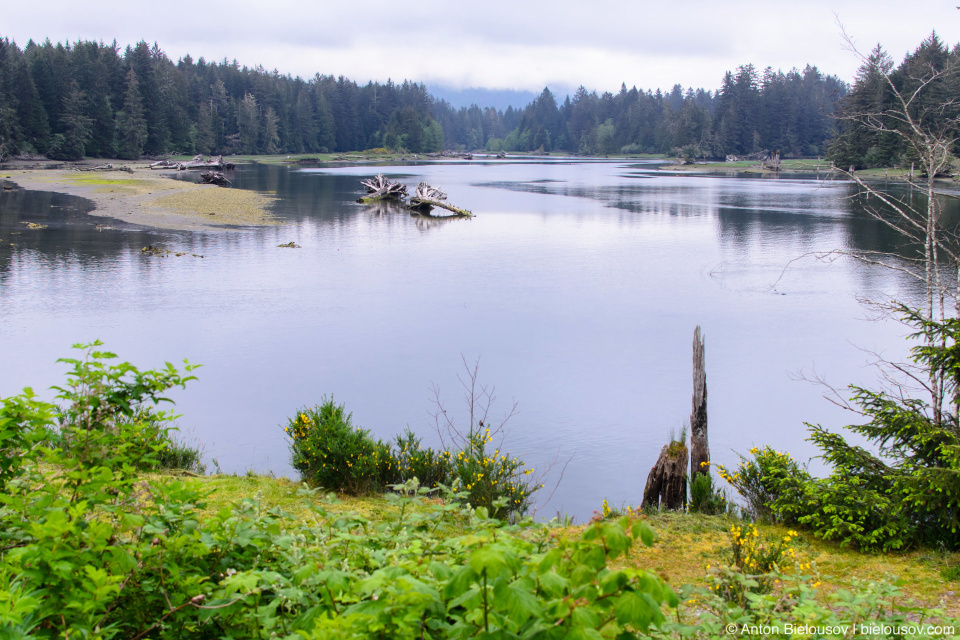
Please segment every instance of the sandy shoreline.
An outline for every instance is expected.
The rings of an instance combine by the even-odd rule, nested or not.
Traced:
[[[143,162],[101,161],[111,163],[114,168],[129,167],[133,171],[80,171],[81,164],[67,168],[48,169],[44,168],[27,169],[8,166],[0,169],[0,178],[13,182],[24,189],[55,192],[84,197],[94,202],[95,208],[89,215],[113,218],[137,225],[173,230],[212,230],[240,226],[257,226],[279,224],[269,212],[271,198],[253,191],[218,187],[170,179],[169,172],[154,171],[144,167]]]

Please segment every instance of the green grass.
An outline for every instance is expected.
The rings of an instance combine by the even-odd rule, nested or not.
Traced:
[[[864,553],[820,540],[800,529],[794,545],[799,562],[810,565],[825,592],[849,587],[854,579],[877,580],[896,576],[905,580],[904,593],[919,604],[944,607],[953,615],[960,613],[960,604],[945,592],[960,590],[960,554],[923,549],[902,553]],[[729,562],[730,528],[741,521],[725,516],[665,512],[644,516],[658,535],[653,547],[636,546],[615,564],[619,567],[631,566],[655,572],[676,589],[685,584],[703,585],[707,567]],[[297,495],[303,485],[293,480],[248,474],[240,476],[219,474],[194,479],[211,492],[201,516],[214,514],[248,497],[259,498],[262,509],[279,508],[297,518],[314,519],[304,496]],[[396,506],[381,495],[360,497],[338,497],[324,508],[330,513],[355,513],[374,522],[396,512]],[[777,525],[758,525],[761,536],[781,539],[790,529]],[[586,525],[563,526],[558,524],[553,534],[560,537],[575,537],[580,535]],[[145,473],[144,478],[160,481],[184,478],[176,472]],[[324,495],[317,493],[310,500],[326,500]]]

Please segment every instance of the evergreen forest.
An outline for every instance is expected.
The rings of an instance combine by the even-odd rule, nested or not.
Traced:
[[[410,81],[360,84],[342,76],[316,75],[308,80],[231,61],[210,62],[186,56],[174,62],[158,47],[142,41],[122,50],[116,42],[28,43],[22,48],[8,38],[0,38],[0,156],[37,155],[67,160],[89,157],[135,158],[168,154],[289,154],[345,152],[379,148],[416,153],[450,150],[535,151],[604,155],[624,153],[676,154],[689,158],[717,158],[778,150],[785,156],[830,155],[840,166],[886,166],[908,162],[907,154],[895,131],[879,131],[845,115],[886,109],[895,97],[866,63],[852,86],[811,66],[786,72],[745,65],[725,74],[717,91],[675,86],[668,92],[622,87],[616,94],[590,91],[583,87],[561,101],[547,88],[524,109],[457,108],[430,95],[423,84]],[[956,62],[960,49],[951,50],[932,34],[894,70],[894,81],[906,89],[919,82],[925,68],[943,69]],[[926,91],[923,98],[942,105],[943,97],[958,94],[960,78],[943,74],[935,91]],[[877,46],[871,55],[892,70],[893,60]]]
[[[446,101],[434,99],[423,85],[411,81],[361,84],[346,78],[318,74],[308,80],[231,61],[210,62],[186,56],[174,62],[157,46],[142,41],[123,50],[116,42],[28,43],[22,48],[8,38],[0,39],[0,154],[6,156],[38,154],[57,159],[92,157],[135,158],[173,153],[252,154],[345,152],[376,148],[422,153],[445,150],[550,151],[590,154],[639,153],[682,153],[691,157],[720,157],[778,148],[784,155],[817,155],[834,135],[836,104],[848,90],[844,82],[811,66],[786,73],[747,65],[724,75],[719,90],[685,89],[677,83],[669,93],[622,87],[619,92],[598,94],[582,88],[561,101],[547,88],[524,109],[453,108]]]

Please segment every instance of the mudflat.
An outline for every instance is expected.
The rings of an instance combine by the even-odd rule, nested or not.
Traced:
[[[183,230],[207,230],[243,226],[257,226],[279,224],[278,220],[269,213],[272,198],[253,191],[220,187],[170,179],[170,171],[154,171],[138,162],[110,161],[115,170],[81,170],[82,165],[46,169],[42,164],[33,169],[11,166],[0,169],[0,177],[13,182],[25,189],[57,192],[84,197],[94,202],[95,208],[89,215],[115,218],[129,223],[157,228]]]

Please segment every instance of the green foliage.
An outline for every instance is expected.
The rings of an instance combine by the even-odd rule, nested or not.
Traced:
[[[534,493],[541,487],[526,481],[534,469],[525,469],[524,461],[495,449],[491,454],[489,445],[494,441],[490,429],[472,431],[467,435],[465,445],[452,459],[453,467],[454,489],[468,493],[467,501],[472,506],[486,508],[493,518],[505,519],[514,514],[523,514],[531,507]]]
[[[810,527],[818,537],[859,548],[900,549],[917,543],[953,549],[960,548],[960,434],[955,407],[960,406],[960,344],[960,320],[951,318],[940,322],[924,319],[918,312],[900,306],[904,318],[918,329],[912,337],[923,341],[911,351],[914,368],[944,382],[944,400],[955,409],[936,410],[925,400],[852,386],[852,404],[867,421],[847,428],[878,446],[879,456],[863,447],[851,445],[840,435],[810,424],[811,440],[821,449],[823,459],[833,467],[830,476],[821,480],[812,478],[789,458],[768,448],[751,451],[756,458],[742,463],[734,475],[721,469],[721,475],[737,488],[757,516],[784,523],[799,523]]]
[[[744,606],[750,594],[762,594],[770,592],[777,581],[777,576],[781,566],[796,561],[796,553],[790,544],[797,535],[794,531],[778,539],[762,538],[755,524],[733,525],[730,530],[731,542],[731,565],[720,567],[711,574],[712,590],[729,601]]]
[[[298,520],[277,511],[264,512],[256,499],[246,499],[201,521],[204,496],[195,486],[177,481],[136,483],[132,458],[145,431],[137,417],[163,398],[165,390],[191,380],[173,369],[141,372],[130,364],[108,365],[112,355],[88,345],[85,359],[68,361],[73,367],[58,399],[65,402],[62,446],[22,448],[23,466],[8,470],[6,489],[0,496],[0,636],[54,639],[61,637],[99,638],[347,637],[434,638],[517,635],[534,638],[616,637],[664,623],[661,606],[677,606],[673,592],[655,575],[631,569],[615,570],[607,566],[640,540],[649,545],[653,534],[645,523],[626,520],[594,524],[579,539],[556,541],[547,526],[527,520],[511,527],[490,518],[487,508],[463,508],[464,493],[443,504],[418,504],[430,490],[411,480],[388,497],[399,507],[377,524],[358,516],[329,514],[312,490],[303,491],[314,517]],[[48,407],[26,395],[4,404],[7,422],[38,441],[54,424]],[[299,415],[335,428],[350,427],[349,415],[331,402]],[[170,415],[152,410],[151,416],[162,421]]]
[[[324,398],[321,404],[309,409],[305,408],[298,411],[295,418],[291,418],[284,430],[290,439],[292,466],[310,486],[357,495],[382,490],[392,478],[391,473],[397,472],[397,464],[393,459],[388,446],[370,436],[368,431],[352,425],[352,414],[347,413],[343,405],[336,405],[333,400]]]
[[[33,452],[33,448],[50,437],[49,427],[53,422],[56,406],[37,400],[32,390],[27,387],[22,395],[0,399],[0,492],[4,489],[8,481],[18,476],[23,464]]]
[[[667,637],[719,637],[725,623],[869,621],[924,623],[927,612],[897,608],[897,587],[884,584],[858,585],[855,591],[837,590],[826,607],[818,603],[808,576],[778,576],[770,593],[755,593],[747,543],[741,545],[742,563],[731,568],[730,579],[743,581],[745,597],[731,604],[713,588],[684,594],[698,605],[700,616],[693,624],[668,620],[663,611],[680,607],[676,595],[657,575],[641,570],[610,566],[639,542],[650,546],[654,534],[645,522],[629,518],[592,522],[579,537],[556,536],[550,526],[526,519],[512,526],[490,518],[488,509],[464,507],[468,494],[449,495],[443,503],[422,500],[433,491],[410,479],[386,497],[396,505],[377,523],[357,515],[330,513],[314,489],[300,491],[311,516],[297,519],[278,510],[265,511],[257,498],[246,498],[203,518],[206,497],[198,485],[178,481],[136,482],[133,455],[139,455],[144,415],[163,422],[170,414],[154,410],[167,390],[191,380],[173,368],[142,372],[129,364],[109,365],[113,355],[95,350],[96,344],[85,347],[86,358],[66,361],[73,367],[58,399],[65,403],[62,446],[49,444],[54,411],[28,393],[3,403],[3,427],[24,435],[18,445],[7,435],[5,445],[22,452],[20,467],[5,466],[6,484],[0,496],[0,637],[52,640],[56,638],[126,639],[313,638],[470,638],[519,637],[532,639]],[[349,416],[329,401],[324,420],[349,426]]]
[[[768,445],[761,449],[756,447],[750,450],[751,459],[740,455],[741,461],[735,471],[731,473],[722,465],[717,465],[718,474],[738,491],[745,500],[744,511],[747,516],[759,521],[793,524],[797,522],[799,515],[806,512],[807,489],[811,480],[809,473],[787,454],[779,452]]]
[[[714,486],[712,476],[708,473],[697,473],[690,485],[690,493],[689,512],[702,513],[706,515],[716,515],[725,514],[728,510],[729,505],[725,491],[719,489]]]
[[[390,467],[391,471],[396,470],[391,474],[392,484],[402,484],[416,477],[422,486],[433,488],[443,485],[451,485],[453,481],[453,475],[452,454],[447,451],[439,452],[429,448],[423,448],[419,437],[408,428],[402,435],[398,435],[395,442],[396,446],[393,463]]]
[[[415,478],[424,486],[432,488],[445,485],[463,492],[470,506],[486,508],[493,518],[505,519],[525,513],[532,505],[533,495],[539,487],[526,480],[531,473],[522,460],[489,448],[492,438],[489,430],[471,432],[457,451],[440,451],[422,447],[420,439],[409,430],[396,438],[396,451],[391,446],[371,437],[368,431],[354,426],[344,406],[325,399],[323,403],[312,409],[300,409],[283,429],[290,439],[292,465],[311,486],[356,495],[385,490],[388,485],[401,484]]]
[[[954,638],[960,620],[939,609],[924,609],[910,605],[900,588],[905,582],[896,579],[870,582],[855,579],[851,587],[822,592],[815,577],[799,570],[793,572],[773,571],[764,578],[777,587],[768,593],[755,593],[756,580],[751,576],[721,568],[710,571],[707,587],[686,586],[680,593],[681,606],[676,616],[650,633],[653,638],[688,638],[692,640],[728,640],[732,637],[757,637],[783,639],[802,637],[854,637],[880,640],[893,637]],[[740,583],[739,591],[748,594],[740,601],[729,601],[718,587],[724,579]]]

